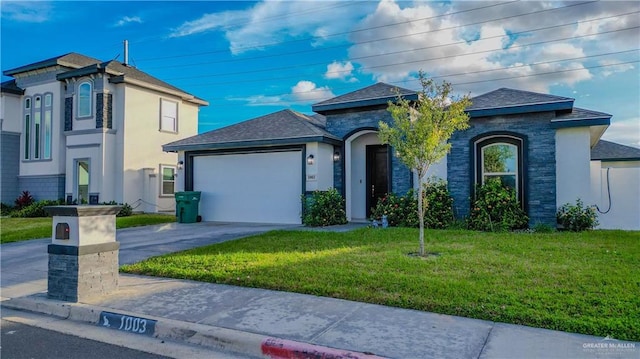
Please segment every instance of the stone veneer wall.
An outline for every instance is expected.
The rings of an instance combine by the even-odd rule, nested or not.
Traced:
[[[18,181],[20,158],[20,133],[10,132],[3,132],[1,133],[0,146],[0,152],[2,155],[0,158],[0,202],[7,204],[13,205],[16,198],[20,195],[20,191],[18,189]]]
[[[392,118],[389,112],[385,109],[376,109],[372,110],[348,111],[326,115],[326,130],[336,136],[345,140],[347,136],[359,129],[378,129],[379,122],[383,121],[388,123],[392,122]],[[410,170],[396,157],[392,155],[392,176],[392,192],[399,194],[405,194],[412,186],[412,175]],[[341,161],[334,163],[334,186],[340,193],[345,194],[345,187],[343,182],[344,176],[344,162],[345,160],[344,151],[342,151]]]
[[[118,288],[118,263],[119,246],[116,242],[110,244],[79,247],[49,245],[48,284],[48,297],[53,299],[76,302],[94,296],[108,294]],[[95,252],[91,249],[83,253],[86,247],[96,247]],[[73,251],[74,248],[78,253],[64,253]]]
[[[45,175],[23,176],[18,177],[18,183],[19,191],[29,191],[35,200],[56,200],[65,198],[65,177],[64,173],[59,175]]]
[[[468,216],[470,209],[470,197],[472,193],[472,166],[470,162],[473,149],[472,138],[485,133],[507,131],[522,135],[527,140],[525,158],[528,167],[524,169],[524,185],[527,201],[525,205],[530,219],[530,225],[541,223],[556,227],[556,172],[555,149],[555,130],[551,128],[550,122],[555,116],[555,112],[541,112],[530,114],[500,116],[485,118],[475,118],[471,120],[469,130],[455,132],[449,141],[452,145],[451,151],[447,158],[447,173],[449,190],[454,199],[454,208],[456,216],[460,218]]]

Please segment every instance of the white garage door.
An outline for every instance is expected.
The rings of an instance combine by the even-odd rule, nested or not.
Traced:
[[[193,185],[194,191],[201,191],[200,214],[205,221],[249,222],[260,223],[301,223],[302,163],[302,151],[297,151],[261,153],[216,155],[194,157]]]

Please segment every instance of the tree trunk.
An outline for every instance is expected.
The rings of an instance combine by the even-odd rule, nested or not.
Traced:
[[[419,242],[420,246],[419,253],[420,256],[425,256],[425,252],[424,229],[424,222],[423,199],[423,188],[422,184],[421,177],[419,177],[418,184],[418,205],[419,227]]]

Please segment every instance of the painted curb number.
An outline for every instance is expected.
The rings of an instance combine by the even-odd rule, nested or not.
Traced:
[[[98,324],[100,326],[122,331],[145,335],[152,337],[155,331],[156,320],[153,320],[144,318],[129,316],[121,314],[103,311],[100,315],[100,320]]]

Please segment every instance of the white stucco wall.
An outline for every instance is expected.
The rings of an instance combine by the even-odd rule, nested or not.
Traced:
[[[556,204],[559,207],[566,203],[575,203],[576,199],[580,199],[587,205],[594,203],[591,195],[590,142],[590,134],[589,127],[576,127],[574,128],[558,129],[555,136],[556,142]]]
[[[611,229],[640,230],[640,161],[609,162],[591,161],[592,188],[594,201],[600,210],[608,213],[598,213],[599,229]]]
[[[19,95],[0,93],[0,120],[2,120],[2,131],[21,133],[22,131],[22,101]]]
[[[123,167],[123,202],[130,203],[136,202],[144,197],[145,187],[144,183],[149,180],[149,171],[144,169],[155,168],[155,178],[158,183],[155,197],[157,211],[173,211],[175,206],[174,196],[160,196],[161,181],[160,166],[165,165],[176,166],[178,159],[176,153],[167,153],[162,151],[162,145],[171,142],[197,134],[198,106],[181,100],[176,97],[158,93],[136,87],[131,85],[127,85],[124,96],[125,111],[122,118],[123,134],[123,151],[122,155]],[[178,102],[178,133],[160,132],[160,98]]]
[[[425,177],[423,177],[422,182],[423,182],[431,178],[441,179],[445,181],[447,180],[447,154],[439,161],[431,165]],[[417,177],[417,173],[413,172],[413,177],[414,189],[417,189],[418,184]]]
[[[346,182],[347,190],[346,196],[347,206],[347,216],[348,220],[357,219],[366,219],[366,146],[380,144],[378,136],[375,132],[366,133],[347,141],[346,146],[346,157],[347,165]]]
[[[333,147],[334,146],[322,143],[315,142],[306,144],[306,156],[313,155],[314,157],[314,164],[312,165],[306,164],[306,191],[325,190],[333,187]]]

